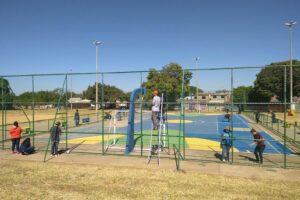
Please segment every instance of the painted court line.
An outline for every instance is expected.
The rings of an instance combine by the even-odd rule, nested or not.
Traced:
[[[272,145],[271,144],[269,141],[266,141],[274,150],[280,154],[283,154],[276,149],[278,148],[276,148]],[[266,130],[263,126],[262,130],[266,133]],[[278,142],[283,145],[280,141],[276,140]],[[292,152],[294,152],[290,149],[288,149]],[[269,137],[274,138],[272,136]],[[256,127],[257,127],[257,126],[256,125]]]
[[[269,141],[266,141],[271,148],[279,154],[282,154],[279,150],[272,145]],[[273,138],[273,137],[269,135],[266,131],[264,127],[260,128],[255,124],[253,125],[258,129],[260,129],[272,138]],[[247,123],[246,125],[251,128]],[[282,142],[278,141],[276,141],[280,143]],[[240,117],[239,115],[238,117]]]
[[[167,120],[168,123],[180,123],[180,120]],[[184,120],[185,123],[191,123],[194,121],[188,120]],[[183,124],[183,119],[182,122]]]
[[[276,149],[278,148],[276,148],[272,145],[271,144],[269,141],[265,141],[279,154],[281,154],[281,152]]]
[[[101,135],[99,136],[85,137],[79,138],[68,140],[68,143],[73,144],[80,144],[78,143],[87,144],[96,144],[100,142],[102,142],[102,137]],[[104,137],[104,141],[108,140],[112,140],[113,138],[113,136],[112,135],[108,136],[110,135],[105,135]],[[122,135],[117,135],[114,137],[118,138],[124,136]],[[65,141],[61,141],[61,143],[65,143]],[[85,140],[84,141],[84,142],[81,141]]]

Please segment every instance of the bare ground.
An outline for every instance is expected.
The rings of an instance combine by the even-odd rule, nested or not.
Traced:
[[[250,166],[248,165],[238,165],[226,163],[205,162],[193,161],[186,161],[180,160],[180,166],[181,170],[187,173],[190,172],[196,172],[201,174],[205,174],[238,177],[271,179],[286,181],[300,182],[300,169],[287,169],[270,167],[255,165]],[[147,158],[143,157],[130,157],[126,156],[104,155],[99,154],[91,155],[72,153],[68,154],[64,153],[57,157],[53,157],[47,156],[46,163],[64,163],[80,165],[93,165],[111,167],[116,167],[138,169],[165,170],[172,170],[176,171],[176,164],[174,159],[160,159],[160,165],[157,164],[157,159],[153,157],[148,166],[147,163]],[[44,157],[44,152],[38,152],[34,154],[26,156],[24,155],[12,155],[9,150],[0,150],[0,159],[7,160],[16,160],[22,162],[42,162]]]

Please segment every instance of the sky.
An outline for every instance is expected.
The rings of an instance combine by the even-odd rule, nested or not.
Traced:
[[[262,66],[275,62],[289,60],[290,56],[289,29],[283,24],[292,20],[298,22],[293,28],[293,58],[300,60],[300,0],[294,0],[125,0],[28,0],[0,0],[0,75],[27,74],[69,73],[71,69],[73,73],[90,72],[96,72],[96,49],[93,41],[101,41],[102,44],[98,46],[99,72],[144,71],[153,68],[160,70],[164,66],[172,62],[180,64],[184,69],[195,68],[195,57],[199,57],[198,68],[205,69],[219,67]],[[198,78],[199,87],[205,90],[230,89],[230,71],[199,71]],[[103,82],[119,87],[125,91],[130,91],[134,88],[139,86],[140,81],[146,80],[147,73],[143,73],[141,77],[137,74],[104,76]],[[34,81],[34,87],[35,91],[52,89],[62,86],[63,77],[37,77]],[[260,70],[241,70],[234,72],[234,86],[254,84],[255,76]],[[74,92],[80,92],[95,82],[95,75],[85,76],[72,76],[72,87]],[[26,78],[10,78],[11,85],[17,94],[32,89],[30,76]],[[190,83],[196,85],[196,73]],[[70,76],[68,82],[70,88]]]

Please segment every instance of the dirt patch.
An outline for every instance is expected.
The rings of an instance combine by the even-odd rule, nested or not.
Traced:
[[[269,167],[256,165],[250,166],[238,165],[226,163],[221,163],[193,161],[186,161],[180,160],[180,169],[185,172],[195,172],[205,174],[228,176],[239,177],[256,178],[271,179],[289,181],[295,181],[300,182],[300,169],[288,169]],[[49,163],[64,163],[80,165],[93,165],[111,167],[117,167],[137,169],[169,170],[173,170],[176,171],[176,167],[175,160],[171,159],[160,159],[160,165],[158,165],[156,157],[152,158],[151,162],[147,166],[147,157],[141,157],[119,156],[111,155],[91,154],[89,155],[77,153],[72,153],[68,154],[64,153],[57,157],[53,157],[47,156],[46,164]],[[27,156],[19,155],[12,155],[9,150],[0,150],[0,159],[11,160],[43,162],[44,152],[38,152],[32,155]]]

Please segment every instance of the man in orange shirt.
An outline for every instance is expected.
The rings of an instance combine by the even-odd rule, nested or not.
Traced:
[[[9,132],[11,134],[12,144],[12,154],[16,153],[14,152],[16,146],[17,154],[21,153],[19,151],[20,136],[21,137],[22,130],[20,126],[18,126],[18,122],[16,121],[15,120],[14,124],[13,128],[12,126]]]

